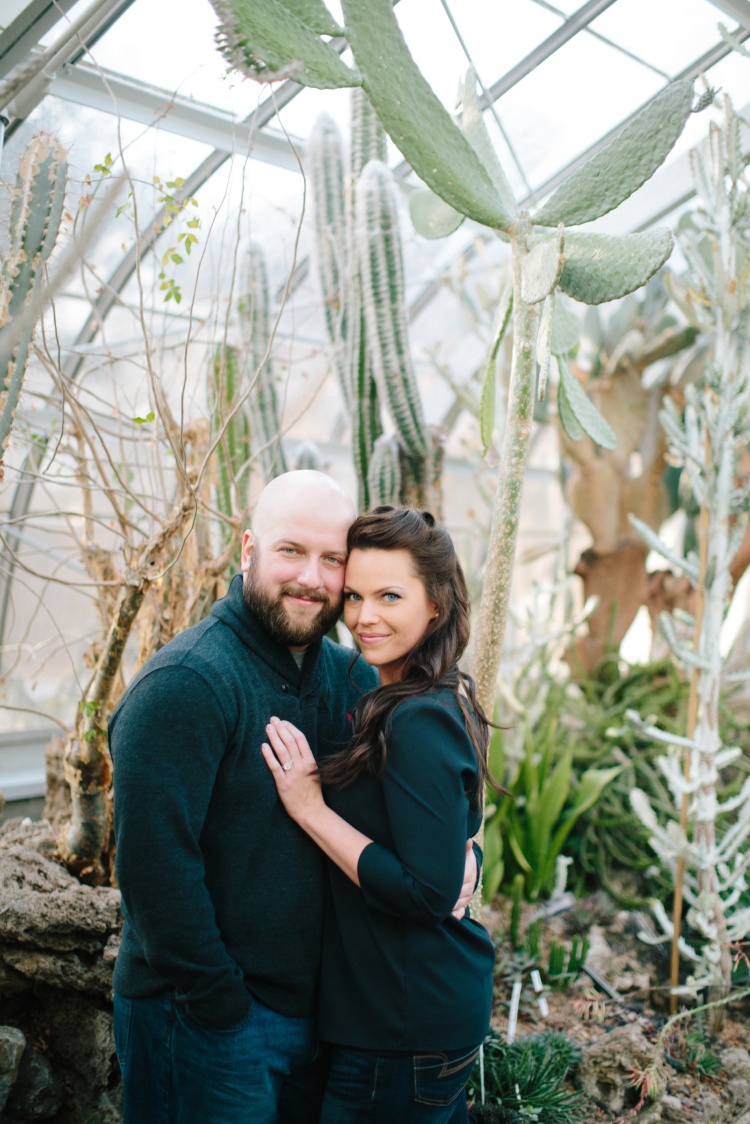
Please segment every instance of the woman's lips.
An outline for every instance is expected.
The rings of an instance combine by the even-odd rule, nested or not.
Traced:
[[[387,634],[364,634],[358,633],[357,637],[360,642],[365,644],[378,642],[387,638]]]

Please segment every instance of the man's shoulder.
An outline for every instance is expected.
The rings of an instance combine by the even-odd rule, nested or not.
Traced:
[[[348,681],[353,680],[362,690],[369,690],[378,685],[378,678],[377,674],[356,651],[325,637],[323,641],[322,653],[326,663],[329,677],[336,681],[344,679]]]

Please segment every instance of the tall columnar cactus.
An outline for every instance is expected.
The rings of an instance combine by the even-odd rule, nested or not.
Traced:
[[[213,435],[219,439],[216,448],[217,477],[216,482],[216,506],[227,521],[222,527],[223,545],[227,545],[233,536],[230,520],[232,516],[246,506],[246,486],[251,454],[250,419],[248,405],[241,401],[242,387],[239,356],[236,348],[220,347],[215,353],[210,371],[207,390]]]
[[[722,667],[720,636],[732,589],[730,566],[745,532],[750,506],[750,480],[741,467],[750,439],[750,186],[740,141],[740,123],[726,97],[723,128],[712,123],[707,147],[690,153],[700,204],[698,214],[683,216],[677,229],[690,269],[690,279],[673,281],[673,294],[692,318],[699,315],[702,329],[713,337],[712,358],[700,383],[686,388],[683,413],[667,398],[662,415],[672,460],[681,466],[700,512],[701,559],[677,557],[645,524],[633,521],[647,543],[686,575],[696,589],[695,617],[681,616],[679,623],[663,613],[660,624],[670,647],[691,678],[694,717],[684,738],[631,717],[653,739],[669,748],[659,762],[676,802],[675,822],[660,823],[645,794],[637,789],[632,796],[634,809],[652,832],[651,845],[665,865],[679,875],[684,866],[684,897],[688,907],[687,921],[701,939],[697,948],[680,941],[681,952],[693,963],[686,990],[708,988],[714,999],[728,992],[731,981],[730,941],[745,939],[750,925],[750,909],[745,905],[750,867],[750,780],[746,780],[737,794],[720,804],[721,771],[741,756],[740,748],[723,746],[719,726]],[[655,910],[666,934],[674,936],[674,924],[659,905]],[[675,915],[679,927],[680,904],[678,891]],[[684,632],[692,624],[692,645]]]
[[[371,507],[388,504],[398,505],[402,492],[402,482],[401,463],[398,444],[392,436],[382,435],[375,443],[369,466],[368,482]]]
[[[0,270],[0,432],[0,480],[3,472],[3,458],[6,451],[27,366],[35,324],[32,303],[38,300],[44,278],[44,270],[57,238],[63,211],[67,174],[66,154],[58,140],[42,134],[33,138],[22,157],[11,199],[8,252]]]
[[[287,471],[287,465],[281,438],[281,421],[271,356],[270,304],[268,274],[265,257],[260,247],[252,246],[249,252],[243,283],[243,291],[238,306],[242,332],[245,369],[245,379],[251,380],[248,402],[253,448],[258,450],[263,474],[266,481]]]
[[[411,166],[436,196],[423,195],[412,217],[433,217],[421,225],[426,236],[440,236],[459,225],[465,216],[505,234],[511,244],[514,262],[512,295],[500,321],[508,322],[512,305],[514,344],[503,451],[474,654],[474,673],[482,706],[492,712],[508,605],[524,473],[529,446],[537,366],[549,368],[551,309],[558,289],[579,300],[593,304],[612,300],[643,285],[671,253],[672,237],[666,230],[619,237],[564,230],[565,224],[584,224],[614,209],[645,182],[666,157],[682,129],[692,106],[692,84],[684,80],[667,87],[612,143],[562,184],[534,217],[520,212],[479,113],[473,75],[469,75],[463,94],[463,117],[461,126],[448,113],[418,69],[401,34],[390,0],[342,0],[346,36],[355,64],[347,68],[330,45],[319,37],[312,19],[299,4],[280,0],[213,0],[223,20],[224,46],[233,64],[257,79],[267,76],[269,69],[285,68],[305,85],[362,85],[380,121]],[[574,432],[608,444],[613,439],[610,431],[562,362],[560,366],[561,409]]]

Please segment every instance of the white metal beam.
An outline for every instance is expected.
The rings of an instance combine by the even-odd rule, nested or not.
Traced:
[[[251,122],[239,120],[232,115],[205,104],[181,97],[167,90],[147,85],[86,64],[65,65],[52,80],[49,93],[64,100],[106,112],[200,142],[227,154],[251,152],[253,157],[292,171],[299,171],[299,164],[290,145],[285,139],[266,133]],[[294,139],[298,152],[304,150],[304,142]]]
[[[750,32],[750,0],[710,0],[711,3],[725,14],[735,19],[746,31]]]

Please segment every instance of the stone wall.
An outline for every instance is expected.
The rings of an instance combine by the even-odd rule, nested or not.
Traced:
[[[109,888],[84,886],[53,860],[54,836],[47,821],[9,820],[0,830],[0,1118],[8,1124],[47,1119],[66,1124],[117,1124],[121,1121],[119,1072],[114,1050],[111,983],[121,924],[119,891]]]

